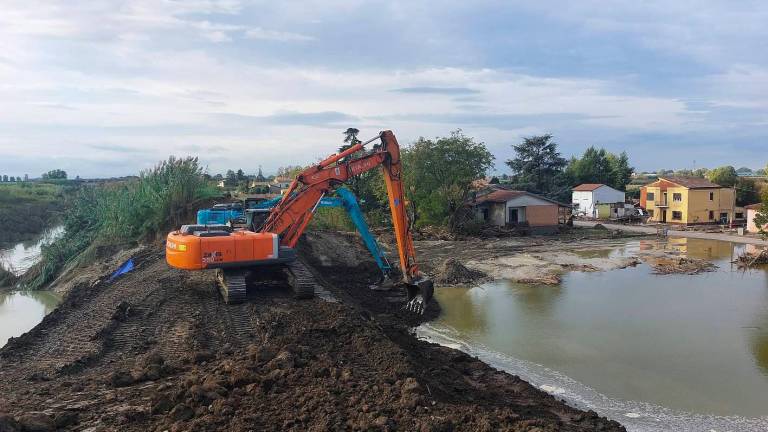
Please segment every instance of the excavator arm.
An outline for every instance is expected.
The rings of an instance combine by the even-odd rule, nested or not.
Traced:
[[[363,143],[359,143],[340,153],[336,154],[301,172],[292,183],[282,199],[274,208],[260,232],[277,233],[281,245],[293,248],[309,223],[320,201],[324,196],[350,179],[378,167],[382,168],[386,185],[403,280],[408,290],[408,302],[406,308],[417,313],[422,313],[433,293],[432,282],[420,272],[415,257],[415,251],[408,218],[406,211],[404,189],[402,179],[402,165],[399,145],[392,131],[383,131],[375,138]],[[347,160],[345,158],[365,149],[365,145],[376,140],[380,140],[380,144],[374,146],[373,150],[358,158]]]

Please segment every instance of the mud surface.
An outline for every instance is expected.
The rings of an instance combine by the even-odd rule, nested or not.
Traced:
[[[562,275],[570,271],[605,271],[634,266],[640,263],[640,257],[600,256],[591,256],[593,250],[626,244],[626,237],[617,237],[614,231],[586,229],[575,229],[556,236],[512,237],[492,239],[467,238],[460,240],[430,240],[416,241],[415,245],[422,268],[436,280],[440,280],[445,272],[444,263],[448,260],[453,260],[464,266],[470,271],[479,272],[492,279],[503,279],[524,283],[547,284],[557,284],[561,282]]]
[[[516,377],[494,369],[458,351],[419,341],[411,335],[401,308],[399,291],[373,291],[367,288],[378,276],[374,263],[362,260],[364,249],[341,235],[311,234],[300,249],[321,284],[339,301],[330,303],[319,299],[300,301],[291,298],[278,275],[268,273],[245,305],[226,306],[220,301],[211,272],[185,272],[167,268],[160,247],[135,251],[137,269],[112,283],[101,277],[94,282],[74,284],[62,305],[32,331],[10,342],[0,353],[0,430],[177,431],[246,430],[396,430],[439,431],[462,430],[566,431],[625,430],[616,423],[570,407]],[[434,304],[427,313],[435,315],[439,309]]]

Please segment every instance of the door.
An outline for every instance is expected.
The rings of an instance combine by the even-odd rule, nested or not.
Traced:
[[[667,221],[667,211],[665,210],[661,210],[661,221],[662,223],[666,223]]]
[[[516,225],[518,222],[519,213],[518,209],[514,208],[510,208],[509,211],[509,222],[507,222],[511,225]]]

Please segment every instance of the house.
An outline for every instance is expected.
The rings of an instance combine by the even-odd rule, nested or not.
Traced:
[[[697,224],[725,224],[733,222],[735,217],[735,189],[722,187],[703,178],[689,177],[659,177],[658,180],[642,187],[641,192],[640,205],[648,211],[649,221],[663,223],[670,223],[690,225]]]
[[[558,202],[529,192],[503,189],[496,189],[475,198],[466,204],[471,208],[474,220],[498,226],[517,226],[521,225],[536,228],[554,228],[564,221],[561,215],[561,209],[569,209],[569,206]]]
[[[599,204],[609,204],[622,203],[622,208],[625,201],[625,193],[604,184],[594,183],[586,183],[577,186],[572,189],[572,203],[573,211],[575,215],[585,216],[595,218],[599,218],[598,207]]]
[[[746,228],[747,232],[752,233],[757,233],[761,230],[759,228],[755,222],[755,217],[761,207],[761,203],[752,204],[745,207],[746,213]],[[768,224],[763,226],[763,230],[768,230]]]

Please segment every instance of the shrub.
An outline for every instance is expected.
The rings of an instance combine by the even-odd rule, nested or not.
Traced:
[[[25,275],[25,282],[32,288],[39,288],[52,280],[68,264],[82,264],[94,256],[93,249],[105,245],[117,245],[150,240],[181,223],[193,210],[197,201],[215,196],[219,193],[205,183],[197,158],[188,157],[181,159],[172,157],[149,170],[143,171],[137,179],[96,186],[82,187],[70,201],[64,223],[65,233],[61,238],[42,248],[42,260]]]

